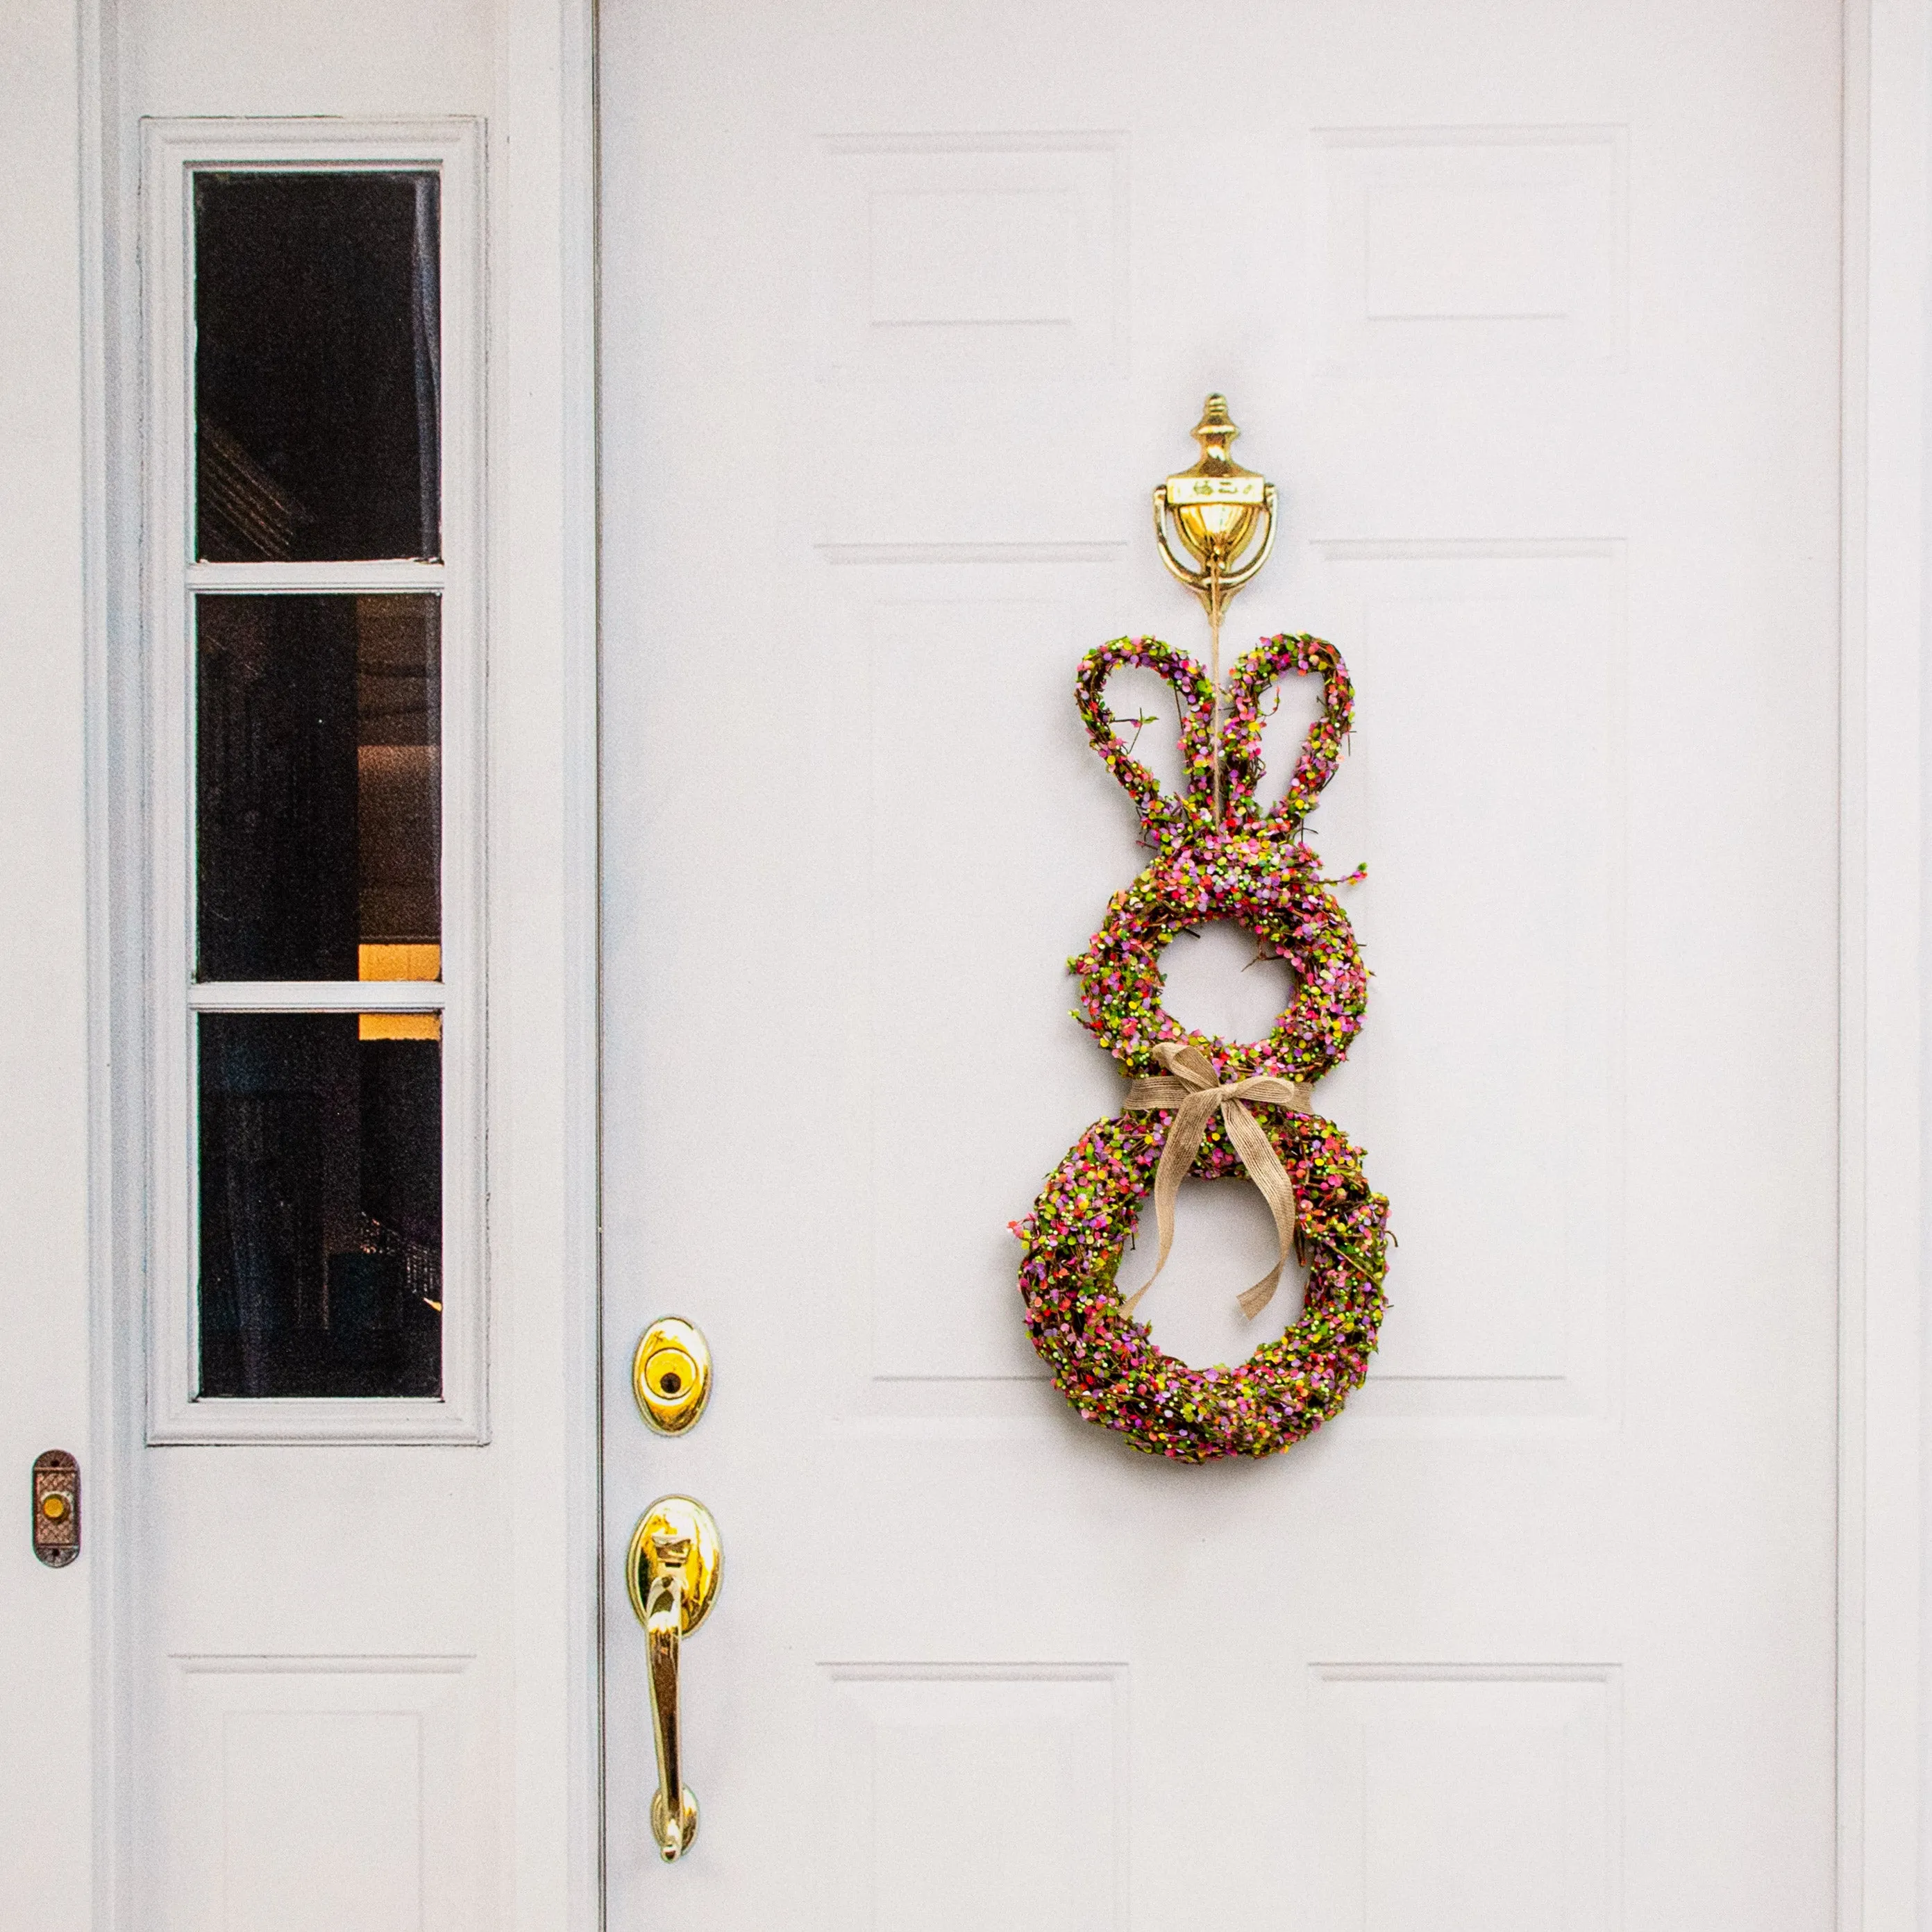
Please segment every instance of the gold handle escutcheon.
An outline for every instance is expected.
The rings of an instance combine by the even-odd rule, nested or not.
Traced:
[[[698,1628],[716,1597],[722,1570],[722,1549],[715,1521],[704,1506],[687,1496],[667,1496],[654,1502],[639,1520],[632,1538],[626,1564],[627,1584],[633,1609],[646,1632],[648,1691],[658,1777],[650,1809],[652,1832],[664,1862],[674,1862],[690,1848],[699,1820],[696,1800],[682,1780],[679,1701],[682,1639]]]

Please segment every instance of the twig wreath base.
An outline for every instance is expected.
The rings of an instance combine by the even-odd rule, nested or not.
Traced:
[[[1383,1312],[1387,1201],[1369,1187],[1359,1152],[1332,1124],[1318,1116],[1265,1108],[1258,1117],[1292,1179],[1300,1209],[1297,1234],[1310,1260],[1303,1313],[1282,1336],[1262,1346],[1241,1364],[1196,1369],[1160,1349],[1145,1324],[1123,1309],[1115,1279],[1154,1175],[1172,1113],[1122,1114],[1090,1126],[1047,1181],[1030,1216],[1014,1227],[1026,1250],[1018,1280],[1029,1334],[1060,1391],[1083,1418],[1115,1431],[1142,1451],[1194,1464],[1229,1455],[1266,1456],[1285,1449],[1331,1418],[1365,1378]],[[1209,1128],[1191,1174],[1204,1180],[1238,1177],[1243,1170],[1219,1123]]]

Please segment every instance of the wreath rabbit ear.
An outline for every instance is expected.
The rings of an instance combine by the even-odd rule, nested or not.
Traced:
[[[1228,680],[1228,707],[1222,734],[1222,758],[1232,818],[1258,819],[1270,830],[1296,832],[1339,766],[1342,747],[1352,724],[1353,690],[1346,665],[1336,647],[1322,639],[1303,635],[1280,635],[1264,640],[1237,663]],[[1262,777],[1261,698],[1284,674],[1319,676],[1322,681],[1322,708],[1307,731],[1283,797],[1263,814],[1254,798]]]
[[[1094,648],[1082,661],[1075,686],[1077,704],[1091,743],[1134,802],[1145,830],[1154,832],[1174,824],[1186,800],[1208,800],[1212,793],[1214,691],[1207,673],[1192,658],[1156,638],[1121,638]],[[1174,690],[1180,714],[1184,798],[1180,800],[1163,794],[1157,777],[1135,759],[1117,735],[1115,716],[1105,699],[1105,684],[1116,670],[1130,666],[1151,670]]]

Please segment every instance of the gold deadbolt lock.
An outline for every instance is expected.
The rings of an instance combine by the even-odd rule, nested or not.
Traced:
[[[697,1422],[708,1400],[712,1381],[711,1356],[704,1336],[693,1324],[678,1317],[664,1317],[652,1323],[640,1339],[634,1354],[632,1368],[633,1390],[644,1420],[658,1433],[675,1436],[686,1432]]]

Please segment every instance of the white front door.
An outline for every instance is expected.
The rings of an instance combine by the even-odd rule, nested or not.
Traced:
[[[897,8],[610,4],[602,21],[607,1862],[613,1926],[1016,1931],[1188,1922],[1366,1929],[1817,1927],[1833,1909],[1839,18],[1820,5]],[[1234,454],[1279,484],[1282,534],[1270,566],[1234,605],[1229,656],[1280,632],[1317,632],[1345,655],[1358,693],[1357,723],[1312,831],[1372,972],[1365,1030],[1314,1102],[1364,1149],[1399,1243],[1367,1385],[1345,1414],[1285,1456],[1164,1463],[1075,1418],[1029,1348],[1015,1282],[1025,1215],[1044,1178],[1125,1096],[1118,1070],[1069,1016],[1064,962],[1145,862],[1133,817],[1082,736],[1072,684],[1090,646],[1155,633],[1198,656],[1199,610],[1161,572],[1148,533],[1148,491],[1193,455],[1186,434],[1210,388],[1246,431]],[[668,1869],[647,1822],[656,1776],[640,1631],[617,1576],[632,1524],[654,1496],[682,1492],[713,1513],[724,1580],[715,1610],[683,1648],[680,1720],[702,1828]],[[1267,1266],[1273,1238],[1245,1184],[1183,1188],[1174,1262],[1143,1306],[1156,1341],[1196,1365],[1234,1360],[1280,1331],[1286,1295],[1252,1325],[1233,1296]],[[1250,942],[1217,926],[1165,959],[1171,1010],[1207,1031],[1254,1038],[1286,996]],[[690,1318],[715,1358],[716,1394],[688,1435],[646,1432],[629,1387],[630,1348],[648,1322]],[[1147,713],[1142,753],[1172,736],[1171,712],[1117,680],[1123,713]],[[1283,706],[1268,763],[1278,787],[1306,698]],[[1151,1268],[1150,1219],[1122,1277]]]

